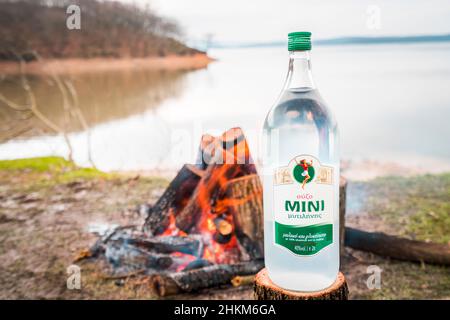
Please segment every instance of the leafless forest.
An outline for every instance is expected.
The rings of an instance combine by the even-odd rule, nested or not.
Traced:
[[[182,33],[179,26],[173,21],[167,18],[157,15],[149,6],[143,7],[111,1],[82,0],[0,0],[0,60],[17,60],[17,55],[26,60],[34,60],[36,53],[45,58],[82,58],[105,57],[137,57],[164,56],[170,54],[184,55],[196,53],[196,50],[189,48],[181,43]],[[70,4],[77,4],[81,9],[81,30],[69,30],[66,26],[66,20],[69,15],[65,11]]]

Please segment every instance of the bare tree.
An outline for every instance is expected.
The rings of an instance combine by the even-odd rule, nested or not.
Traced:
[[[75,89],[71,83],[67,81],[63,81],[59,75],[52,71],[50,72],[50,76],[56,84],[59,91],[62,97],[62,106],[64,113],[65,122],[63,127],[60,126],[47,117],[39,108],[36,97],[31,87],[26,74],[26,64],[20,55],[13,53],[17,58],[19,69],[21,87],[25,94],[27,101],[27,105],[20,105],[9,99],[5,95],[0,92],[0,100],[3,104],[16,112],[29,114],[33,116],[43,123],[47,128],[56,133],[62,135],[68,149],[68,159],[73,161],[73,148],[69,138],[67,128],[69,127],[70,115],[74,111],[77,115],[77,117],[84,128],[89,130],[88,125],[79,107]],[[88,156],[91,163],[94,166],[91,155],[90,140],[90,132],[88,132]],[[35,54],[37,60],[42,60],[38,54]],[[69,95],[71,95],[74,103],[70,102]]]

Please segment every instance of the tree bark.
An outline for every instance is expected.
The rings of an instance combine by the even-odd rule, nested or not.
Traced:
[[[334,284],[323,290],[315,292],[306,292],[292,291],[280,288],[273,283],[268,276],[266,267],[256,275],[254,285],[254,296],[256,300],[348,300],[348,287],[344,276],[340,271]]]
[[[376,232],[372,233],[348,227],[345,227],[345,245],[354,249],[371,252],[379,255],[401,260],[421,262],[444,265],[450,265],[450,246],[444,244],[430,243],[419,241],[411,240],[385,234],[386,233]]]
[[[236,235],[241,246],[245,251],[245,260],[250,260],[262,258],[264,254],[264,250],[263,245],[264,241],[263,222],[262,191],[262,186],[258,175],[254,174],[229,181],[225,191],[227,201],[228,209],[232,213],[236,230]]]

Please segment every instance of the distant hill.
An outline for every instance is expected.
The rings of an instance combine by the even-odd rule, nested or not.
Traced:
[[[368,36],[352,37],[347,37],[313,40],[313,45],[361,45],[391,44],[429,43],[432,42],[450,42],[450,34],[445,34],[441,35],[428,35],[406,36],[390,36],[372,37]],[[218,48],[240,48],[263,47],[281,47],[287,45],[287,40],[285,41],[278,41],[259,43],[235,43],[231,44],[219,43],[213,43],[211,47]]]
[[[428,35],[406,36],[392,36],[370,37],[346,37],[331,39],[320,40],[316,41],[316,44],[321,45],[334,45],[357,44],[385,44],[389,43],[398,44],[417,43],[428,42],[446,42],[450,41],[450,34],[446,34],[444,35]]]
[[[131,57],[136,58],[173,55],[190,55],[200,52],[186,46],[178,40],[180,31],[176,23],[159,16],[149,9],[145,9],[132,5],[109,1],[101,2],[97,0],[0,0],[0,60],[16,60],[18,55],[27,60],[34,60],[33,51],[46,58],[58,58]],[[73,3],[81,7],[81,30],[69,30],[66,26],[66,8]]]

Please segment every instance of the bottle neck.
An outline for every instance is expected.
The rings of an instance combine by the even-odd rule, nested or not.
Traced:
[[[289,68],[284,90],[307,90],[314,89],[315,85],[312,77],[311,66],[310,51],[289,51]]]

